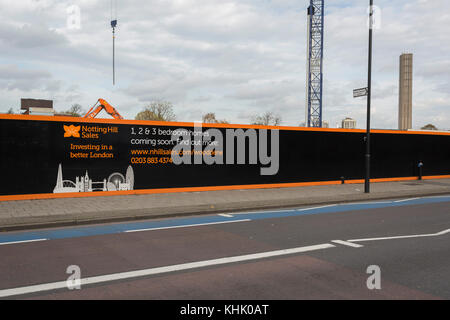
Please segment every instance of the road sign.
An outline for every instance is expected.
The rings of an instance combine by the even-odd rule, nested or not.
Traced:
[[[368,88],[366,87],[364,88],[362,88],[353,90],[353,97],[355,98],[365,96],[369,95],[368,94]]]

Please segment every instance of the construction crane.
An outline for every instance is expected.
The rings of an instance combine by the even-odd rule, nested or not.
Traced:
[[[322,127],[322,103],[323,71],[323,47],[324,25],[324,0],[310,0],[310,5],[307,10],[308,16],[307,26],[308,28],[307,53],[308,57],[307,62],[307,85],[306,92],[305,125],[308,127]]]
[[[104,110],[114,118],[114,119],[123,120],[123,117],[119,114],[117,110],[106,101],[103,99],[98,99],[98,100],[94,106],[89,110],[83,118],[94,118],[103,110]]]

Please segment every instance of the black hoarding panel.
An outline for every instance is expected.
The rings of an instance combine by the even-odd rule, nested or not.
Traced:
[[[265,162],[261,155],[261,143],[264,131],[255,129],[215,128],[216,133],[222,136],[223,142],[214,150],[223,152],[223,164],[175,164],[171,155],[172,149],[177,142],[171,140],[171,134],[182,129],[187,130],[190,144],[195,143],[195,131],[202,130],[200,136],[207,137],[211,128],[205,127],[196,130],[193,126],[158,125],[129,122],[87,122],[27,120],[20,116],[0,119],[0,164],[2,175],[0,195],[15,195],[128,190],[141,190],[167,188],[291,183],[306,182],[335,181],[343,177],[347,180],[364,178],[364,133],[359,131],[352,132],[292,130],[268,131],[266,145],[270,162]],[[372,178],[391,178],[417,176],[417,161],[424,162],[423,175],[450,175],[450,135],[374,133],[372,140]],[[245,164],[237,164],[239,139],[234,139],[234,165],[227,157],[231,134],[252,136],[255,140],[245,138]],[[272,167],[273,174],[262,174],[262,168]],[[201,141],[203,153],[208,143]],[[257,154],[249,155],[250,150],[254,150]],[[279,152],[275,146],[278,140]],[[189,157],[194,163],[194,156]],[[257,144],[252,146],[250,140]]]

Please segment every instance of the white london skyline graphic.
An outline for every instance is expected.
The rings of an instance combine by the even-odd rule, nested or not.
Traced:
[[[94,192],[101,191],[99,192],[112,191],[126,191],[134,189],[134,172],[132,167],[128,166],[125,176],[119,172],[115,172],[111,174],[106,178],[101,181],[94,181],[90,178],[87,169],[84,176],[76,176],[75,181],[63,179],[62,164],[59,164],[56,184],[53,193],[65,193],[88,192]]]

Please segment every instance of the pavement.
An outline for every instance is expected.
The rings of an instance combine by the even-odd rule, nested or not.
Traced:
[[[83,224],[157,218],[219,213],[276,208],[285,208],[319,204],[342,203],[364,200],[389,199],[407,197],[413,197],[450,194],[450,179],[437,179],[433,180],[371,183],[371,194],[365,194],[363,184],[352,184],[285,188],[194,192],[140,195],[55,199],[12,201],[0,202],[0,231],[4,231]]]

